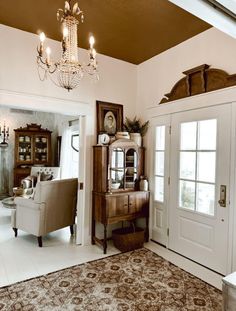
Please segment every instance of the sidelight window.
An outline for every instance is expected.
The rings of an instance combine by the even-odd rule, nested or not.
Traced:
[[[157,125],[156,130],[155,157],[155,196],[154,194],[155,201],[164,202],[164,176],[165,156],[165,136],[166,126],[158,126]]]

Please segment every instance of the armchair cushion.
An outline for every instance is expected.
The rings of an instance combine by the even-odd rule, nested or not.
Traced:
[[[29,198],[29,199],[21,197],[16,197],[14,200],[15,204],[18,206],[24,206],[24,207],[36,210],[40,210],[41,206],[41,204],[40,203],[36,203],[33,199]]]

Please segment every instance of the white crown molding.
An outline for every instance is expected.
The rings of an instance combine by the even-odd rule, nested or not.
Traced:
[[[92,104],[87,103],[79,101],[75,101],[68,99],[69,100],[54,97],[35,95],[36,94],[16,92],[8,90],[0,89],[0,106],[20,109],[24,109],[40,111],[49,112],[61,113],[65,115],[91,115],[93,111]]]

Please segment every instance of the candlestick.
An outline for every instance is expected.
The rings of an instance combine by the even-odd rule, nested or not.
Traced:
[[[90,44],[90,48],[92,51],[93,47],[93,46],[95,42],[95,40],[93,36],[90,36],[89,42]]]
[[[50,47],[47,47],[46,50],[47,57],[46,58],[46,62],[48,66],[50,62],[50,57],[51,51]]]
[[[40,44],[39,53],[41,57],[43,55],[44,47],[43,47],[45,39],[46,39],[46,37],[44,33],[45,32],[41,32],[39,38],[40,36]]]
[[[63,30],[63,39],[64,39],[68,36],[69,32],[68,28],[66,27],[64,27]]]
[[[9,135],[9,127],[6,128],[5,121],[4,122],[3,129],[1,126],[0,129],[0,137],[2,137],[2,143],[1,141],[0,146],[4,147],[8,146],[7,139],[8,141]]]

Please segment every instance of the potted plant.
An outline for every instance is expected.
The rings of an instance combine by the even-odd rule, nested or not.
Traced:
[[[142,138],[147,132],[149,124],[149,121],[146,121],[146,122],[142,124],[140,119],[137,119],[136,115],[133,120],[126,117],[126,119],[124,125],[124,129],[128,132],[130,133],[130,138],[140,146],[142,145]]]

